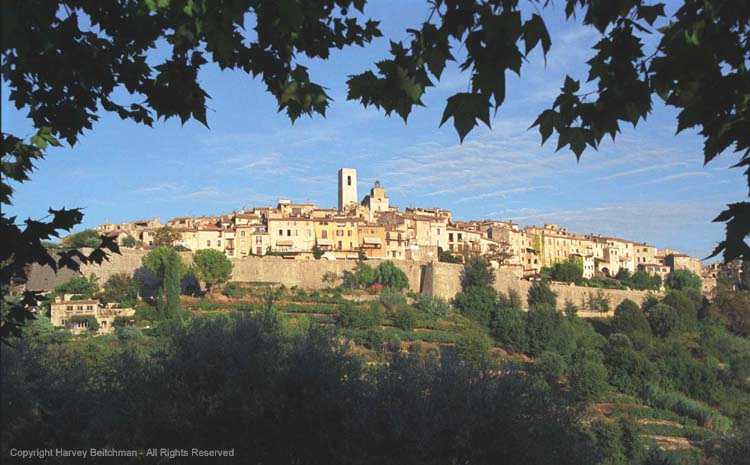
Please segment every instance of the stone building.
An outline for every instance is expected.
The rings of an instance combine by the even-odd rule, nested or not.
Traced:
[[[58,297],[55,301],[50,304],[50,320],[54,326],[63,327],[69,327],[74,334],[79,334],[89,329],[89,318],[94,318],[99,325],[98,334],[109,334],[115,331],[115,322],[117,317],[132,317],[135,313],[135,309],[125,308],[118,308],[102,306],[98,300],[71,300],[71,296],[66,295],[65,297]]]

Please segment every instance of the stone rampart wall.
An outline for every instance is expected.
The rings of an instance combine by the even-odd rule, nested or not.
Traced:
[[[252,257],[233,259],[234,269],[231,281],[244,282],[264,282],[284,284],[289,287],[296,286],[307,289],[320,289],[326,287],[320,278],[327,272],[332,272],[341,277],[345,271],[351,271],[356,265],[355,261],[299,260],[292,260],[274,256],[264,257]],[[462,265],[435,262],[394,261],[394,263],[406,273],[412,291],[450,299],[460,292],[460,276]],[[648,293],[640,291],[605,290],[559,284],[552,284],[552,288],[558,295],[558,304],[561,308],[566,301],[571,301],[585,311],[590,294],[597,295],[600,291],[609,301],[612,310],[627,297],[640,305]],[[101,265],[85,265],[81,267],[82,274],[87,276],[94,272],[102,283],[115,273],[135,273],[141,266],[141,260],[146,251],[123,250],[122,255],[112,255],[109,261]],[[495,287],[500,292],[507,293],[511,288],[520,294],[525,304],[527,292],[532,283],[517,278],[508,270],[497,270]],[[192,253],[186,252],[181,254],[185,262],[192,263]],[[371,264],[375,266],[377,262],[372,260]]]

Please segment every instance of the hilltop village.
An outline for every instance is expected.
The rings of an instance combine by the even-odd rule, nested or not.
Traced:
[[[510,270],[519,278],[527,278],[537,275],[542,268],[571,258],[579,260],[583,266],[583,278],[615,276],[622,268],[631,272],[642,271],[665,278],[674,270],[685,269],[701,275],[701,261],[671,249],[658,249],[650,244],[594,234],[576,234],[554,224],[521,228],[510,221],[483,220],[454,222],[451,212],[438,208],[407,208],[403,211],[391,204],[385,189],[378,181],[360,201],[357,190],[357,173],[355,169],[343,168],[338,171],[338,208],[320,208],[310,203],[295,203],[280,198],[276,207],[262,207],[243,210],[220,216],[182,217],[172,219],[163,225],[158,218],[98,226],[98,232],[116,237],[120,246],[151,247],[155,245],[157,233],[166,226],[174,232],[174,244],[190,250],[211,249],[222,251],[231,259],[271,254],[299,260],[323,259],[336,260],[361,258],[417,261],[458,260],[469,254],[486,256],[499,267]]]

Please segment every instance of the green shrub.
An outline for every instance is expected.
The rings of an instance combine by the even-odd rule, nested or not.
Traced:
[[[368,329],[362,342],[363,342],[364,346],[372,350],[378,351],[382,350],[385,341],[385,337],[383,332],[379,330],[373,329]]]
[[[380,301],[387,310],[394,311],[401,307],[406,305],[406,300],[403,294],[399,291],[394,289],[388,288],[384,288],[381,292]]]
[[[665,283],[668,288],[676,290],[682,290],[692,288],[700,291],[702,287],[702,280],[698,275],[688,270],[674,270],[668,277]]]
[[[551,289],[548,282],[546,280],[542,280],[533,283],[528,292],[528,297],[527,299],[529,308],[536,306],[547,306],[555,309],[557,305],[557,295]]]
[[[368,329],[378,325],[383,317],[383,313],[378,302],[373,302],[367,309],[359,308],[350,303],[342,305],[336,320],[338,325],[347,328]]]
[[[238,298],[243,297],[244,293],[240,285],[236,283],[229,283],[221,289],[221,293],[226,296],[232,298]]]
[[[527,350],[527,337],[524,312],[520,309],[515,307],[507,307],[498,305],[492,323],[491,334],[494,339],[508,349],[517,352],[523,352]]]
[[[374,272],[374,280],[385,287],[389,287],[398,290],[409,289],[409,283],[406,274],[391,261],[387,260],[379,263]]]
[[[567,373],[568,368],[564,358],[560,355],[553,352],[545,351],[540,355],[535,364],[536,369],[540,372],[547,382],[551,384],[560,382]]]
[[[488,260],[483,257],[473,257],[468,260],[463,268],[461,275],[461,286],[463,291],[467,291],[470,287],[493,287],[495,280],[495,272]]]
[[[138,328],[130,326],[125,326],[123,327],[118,327],[115,332],[116,337],[120,341],[135,341],[140,340],[144,337],[142,331]]]
[[[608,369],[608,382],[620,391],[631,394],[637,394],[639,387],[645,384],[655,382],[657,375],[657,371],[651,362],[644,356],[634,350],[633,345],[627,335],[615,333],[610,336],[604,351],[604,361]]]
[[[649,309],[647,315],[653,334],[660,337],[664,337],[673,331],[677,326],[679,317],[677,310],[670,306],[660,303]]]
[[[489,327],[493,317],[497,300],[497,293],[494,288],[485,286],[472,286],[456,295],[454,299],[453,304],[460,313],[484,327]]]
[[[574,362],[571,368],[570,379],[570,385],[571,389],[576,396],[581,399],[590,401],[594,401],[601,397],[608,389],[607,379],[608,375],[606,367],[599,361],[595,359],[586,357],[577,357]]]
[[[457,350],[461,360],[475,367],[480,368],[485,366],[489,361],[490,352],[492,345],[490,339],[484,331],[478,328],[467,328],[461,335],[456,345]]]
[[[401,329],[407,331],[411,331],[413,330],[417,320],[417,312],[413,308],[404,305],[399,308],[394,312],[393,319],[394,325]]]
[[[680,415],[684,415],[697,421],[699,425],[709,428],[717,432],[722,433],[728,431],[732,424],[731,420],[716,412],[707,405],[695,400],[691,399],[683,394],[675,391],[665,391],[654,384],[650,384],[642,387],[641,397],[649,404],[657,407],[670,410]]]
[[[574,338],[568,321],[556,310],[552,307],[544,305],[530,308],[525,315],[525,323],[527,348],[529,355],[539,355],[545,351],[551,351],[563,354],[569,354],[575,346]]]
[[[432,297],[425,294],[417,294],[415,297],[415,306],[421,311],[434,316],[445,317],[451,314],[452,308],[446,300],[438,296]]]

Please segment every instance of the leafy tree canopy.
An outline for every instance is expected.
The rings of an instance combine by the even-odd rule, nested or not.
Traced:
[[[548,306],[554,309],[557,304],[557,295],[550,287],[549,282],[545,280],[541,280],[533,283],[528,292],[527,300],[529,307],[540,306]]]
[[[182,276],[187,272],[187,268],[178,253],[173,249],[169,247],[156,247],[147,253],[142,259],[143,266],[152,273],[159,278],[159,280],[163,281],[167,264],[174,256],[179,264],[179,275]]]
[[[195,265],[196,277],[206,283],[210,290],[214,286],[227,282],[231,277],[233,266],[232,262],[225,254],[220,251],[211,249],[203,249],[195,252],[193,256],[193,260]]]
[[[169,247],[174,246],[175,242],[181,239],[181,234],[173,228],[169,226],[163,226],[162,228],[158,229],[154,235],[154,239],[153,242],[155,246],[165,246]]]
[[[409,285],[409,282],[407,277],[403,270],[396,266],[392,261],[387,260],[382,262],[375,268],[374,281],[379,283],[386,287],[389,287],[398,290],[408,289]]]
[[[684,270],[674,270],[667,278],[666,284],[669,288],[681,291],[681,290],[694,289],[701,292],[702,284],[701,277],[691,271],[682,269]]]
[[[58,294],[79,294],[85,298],[90,298],[99,291],[98,279],[93,273],[89,278],[83,277],[83,276],[71,279],[56,287],[55,290]]]
[[[495,280],[495,272],[486,258],[474,256],[468,259],[461,273],[461,285],[463,290],[467,290],[471,287],[493,287]]]
[[[68,249],[89,248],[96,248],[101,246],[102,242],[102,237],[95,231],[91,229],[89,229],[66,236],[61,241],[61,246]]]

